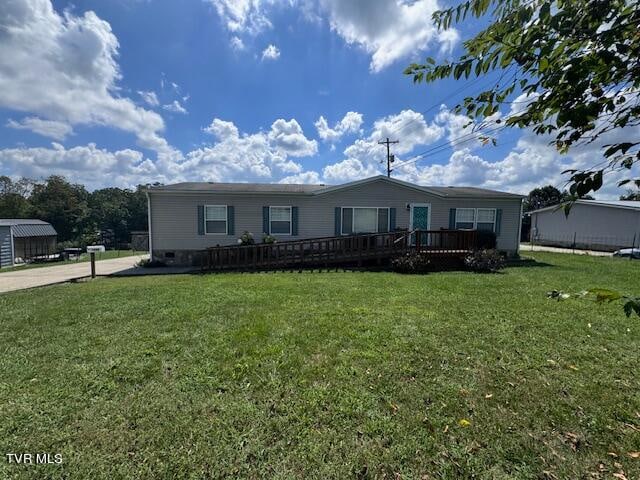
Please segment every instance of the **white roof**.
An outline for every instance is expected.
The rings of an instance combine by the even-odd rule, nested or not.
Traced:
[[[573,203],[583,205],[590,205],[594,206],[616,208],[625,209],[640,210],[640,201],[618,200],[577,200]],[[530,214],[547,211],[549,210],[558,209],[560,205],[555,205],[546,207],[530,212]]]

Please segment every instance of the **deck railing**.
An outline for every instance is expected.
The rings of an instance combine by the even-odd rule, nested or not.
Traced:
[[[202,270],[267,269],[301,268],[352,263],[360,265],[366,261],[380,261],[397,256],[412,250],[418,250],[426,254],[436,254],[463,255],[474,247],[477,233],[472,230],[415,230],[411,232],[402,231],[334,237],[315,238],[266,244],[219,246],[205,249]]]

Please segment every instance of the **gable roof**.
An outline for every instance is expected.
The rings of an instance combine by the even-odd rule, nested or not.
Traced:
[[[521,198],[525,196],[511,193],[473,187],[443,187],[423,186],[400,180],[380,175],[339,185],[329,186],[322,184],[279,184],[257,183],[227,183],[205,182],[186,182],[163,186],[148,187],[148,192],[194,193],[230,193],[239,194],[243,193],[260,194],[290,194],[321,195],[333,192],[365,185],[376,182],[386,182],[445,198],[465,198],[512,199]]]
[[[0,219],[0,226],[10,226],[12,231],[13,236],[18,238],[31,237],[56,236],[57,233],[53,226],[47,222],[36,219]]]
[[[573,203],[578,204],[592,206],[616,208],[623,209],[640,210],[640,201],[616,200],[612,200],[608,201],[604,200],[577,200]],[[546,207],[540,209],[529,212],[529,214],[532,214],[551,210],[558,209],[560,205],[554,205]]]
[[[326,188],[326,185],[316,184],[298,184],[244,183],[228,183],[206,182],[184,182],[163,186],[157,186],[149,187],[148,191],[153,192],[157,191],[164,192],[183,192],[206,193],[274,193],[297,194],[304,194],[309,193]]]

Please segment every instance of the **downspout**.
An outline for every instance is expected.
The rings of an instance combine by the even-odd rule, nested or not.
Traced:
[[[153,256],[152,251],[153,253],[152,238],[152,230],[151,209],[151,205],[150,196],[148,191],[144,192],[146,194],[148,210],[148,236],[149,258],[152,262]]]
[[[522,226],[523,218],[523,213],[524,199],[525,198],[521,199],[520,212],[519,229],[517,239],[516,255],[520,255],[519,254],[521,239]]]
[[[13,231],[13,227],[9,226],[10,246],[11,254],[10,261],[10,265],[12,268],[15,264],[15,249]]]

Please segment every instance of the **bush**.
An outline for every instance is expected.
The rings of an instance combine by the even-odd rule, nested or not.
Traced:
[[[267,234],[265,235],[264,235],[262,239],[262,243],[267,244],[272,244],[276,243],[277,239],[273,235]]]
[[[484,249],[480,250],[476,250],[467,255],[464,260],[464,263],[467,269],[476,272],[496,272],[505,267],[505,261],[502,255],[494,249]]]
[[[431,262],[427,256],[416,252],[410,252],[392,260],[391,263],[392,270],[399,273],[414,274],[420,274],[429,272],[431,269]]]
[[[164,267],[167,265],[162,261],[158,260],[144,259],[143,259],[136,263],[137,268],[138,267],[147,268],[153,268]]]
[[[254,245],[255,241],[253,237],[253,234],[245,230],[238,240],[239,245]]]
[[[488,250],[495,249],[497,244],[497,237],[494,231],[480,230],[476,231],[476,243],[475,248],[479,250]]]

